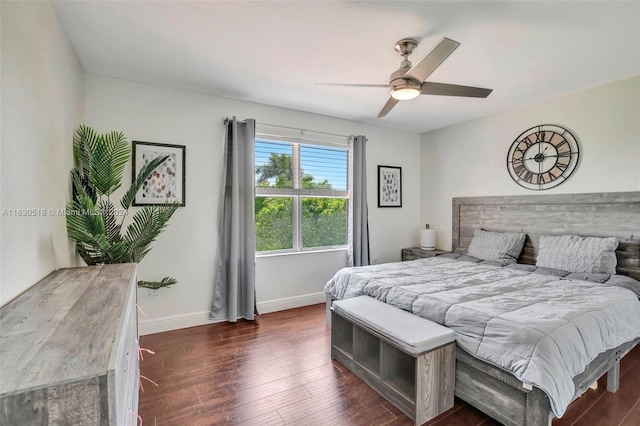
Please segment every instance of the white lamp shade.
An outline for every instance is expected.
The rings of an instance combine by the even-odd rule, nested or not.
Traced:
[[[432,229],[422,229],[420,235],[420,248],[426,250],[435,250],[436,242],[436,231]]]

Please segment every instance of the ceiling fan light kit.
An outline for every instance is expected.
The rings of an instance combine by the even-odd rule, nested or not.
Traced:
[[[385,87],[390,88],[390,97],[380,112],[378,118],[384,117],[400,101],[414,99],[421,94],[430,95],[485,98],[491,93],[493,89],[429,82],[425,80],[460,46],[459,42],[443,37],[437,45],[414,65],[408,59],[418,44],[417,40],[410,38],[406,38],[398,41],[395,45],[395,49],[403,58],[400,67],[390,75],[390,81],[388,85],[374,84],[350,84],[316,83],[318,85],[328,85],[344,87]]]
[[[403,85],[398,85],[392,88],[390,93],[393,98],[397,100],[408,100],[413,99],[417,97],[421,94],[421,90],[419,84],[417,87],[413,85],[409,84],[401,84]]]

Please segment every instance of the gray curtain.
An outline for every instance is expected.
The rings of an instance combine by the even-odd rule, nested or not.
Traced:
[[[254,166],[255,121],[250,119],[243,122],[234,118],[226,121],[225,181],[219,231],[218,258],[213,303],[210,314],[210,320],[226,320],[234,323],[238,318],[253,319],[256,312],[255,297],[255,258],[254,205],[255,201]]]
[[[349,210],[351,227],[349,233],[349,265],[354,266],[364,266],[370,264],[368,217],[367,194],[366,161],[366,142],[367,140],[365,136],[351,136],[349,140],[352,169],[351,182],[351,207]]]

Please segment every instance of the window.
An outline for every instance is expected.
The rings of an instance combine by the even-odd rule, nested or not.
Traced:
[[[349,190],[347,177],[348,163],[348,148],[307,143],[257,138],[255,144],[255,170],[256,192],[255,204],[256,252],[294,252],[341,247],[346,247],[347,243]]]

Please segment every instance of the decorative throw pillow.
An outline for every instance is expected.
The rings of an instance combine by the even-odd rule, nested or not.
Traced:
[[[554,268],[575,273],[610,274],[615,274],[617,262],[615,251],[619,244],[615,237],[602,238],[594,237],[582,237],[573,235],[559,236],[542,236],[540,238],[540,245],[536,265],[540,267]]]
[[[468,248],[468,254],[483,260],[497,261],[505,263],[515,263],[521,252],[525,242],[526,234],[522,233],[512,233],[487,231],[477,228],[474,232],[474,236]]]

